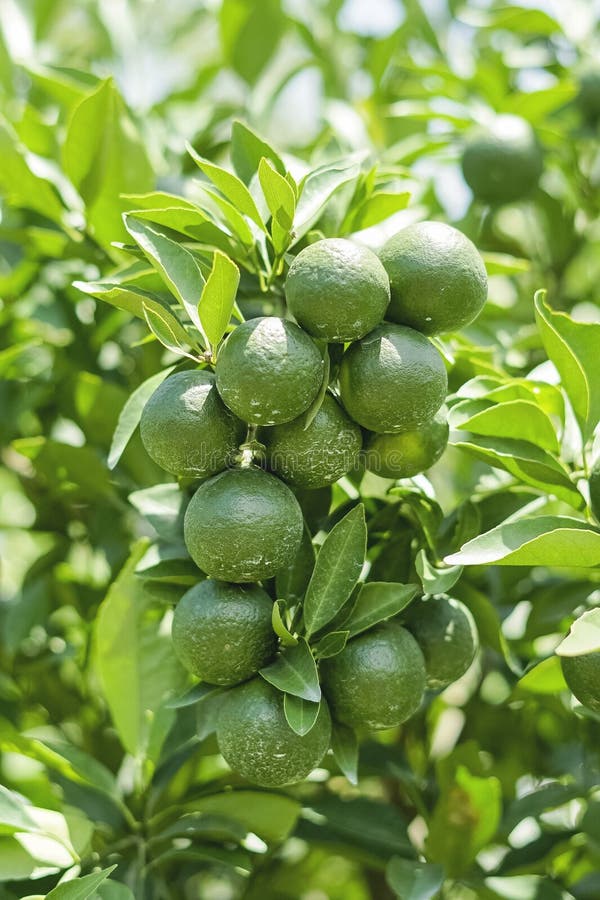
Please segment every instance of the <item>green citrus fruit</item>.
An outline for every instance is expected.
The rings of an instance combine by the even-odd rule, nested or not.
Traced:
[[[343,356],[339,375],[341,399],[348,414],[363,427],[375,432],[398,432],[420,427],[432,418],[444,402],[447,391],[447,375],[443,359],[437,350],[424,335],[408,327],[384,323],[361,340],[352,344]]]
[[[270,660],[276,651],[277,641],[271,622],[273,602],[263,589],[257,585],[238,585],[207,579],[192,587],[181,599],[175,609],[172,626],[172,636],[175,652],[185,668],[207,683],[218,685],[234,685],[251,677]]]
[[[363,454],[366,468],[382,477],[391,479],[408,478],[425,471],[433,466],[441,457],[448,443],[449,430],[446,407],[441,407],[432,420],[416,429],[392,434],[374,434],[368,439]]]
[[[517,201],[527,196],[536,186],[543,169],[542,152],[531,125],[522,118],[511,115],[500,115],[490,129],[477,129],[468,139],[462,157],[462,168],[464,177],[477,199],[490,204],[501,204]]]
[[[208,575],[214,578],[237,583],[258,581],[272,576],[291,561],[299,548],[303,531],[303,518],[299,504],[290,489],[275,476],[255,468],[236,468],[220,473],[202,484],[191,499],[184,518],[184,537],[187,548],[194,562]]]
[[[397,623],[389,622],[378,626],[351,640],[340,654],[321,661],[321,672],[323,688],[335,719],[353,728],[383,729],[396,726],[405,721],[418,710],[425,688],[425,666],[422,652],[411,634]]]
[[[600,67],[594,66],[590,66],[581,73],[579,81],[579,91],[577,97],[577,102],[583,114],[588,121],[593,123],[600,119]]]
[[[355,340],[363,336],[382,321],[390,299],[389,281],[385,270],[376,255],[369,249],[345,239],[322,239],[303,249],[293,261],[287,277],[285,288],[288,307],[302,328],[315,337],[331,342],[343,342]]]
[[[331,394],[326,394],[319,410],[310,425],[305,430],[303,418],[285,424],[259,430],[258,439],[266,445],[268,467],[284,480],[295,487],[313,489],[329,485],[336,481],[356,464],[362,443],[362,434],[360,429],[347,415]]]
[[[593,465],[590,473],[589,482],[590,504],[592,512],[599,523],[600,521],[600,455]]]
[[[383,247],[380,256],[390,278],[391,300],[387,315],[389,320],[409,326],[427,335],[456,331],[473,321],[481,311],[487,299],[487,274],[482,259],[475,246],[462,232],[442,222],[420,222],[412,225],[395,234]]]
[[[141,437],[145,448],[151,458],[166,471],[177,476],[204,477],[220,471],[231,464],[246,433],[246,426],[228,410],[220,399],[212,373],[197,370],[176,373],[167,378],[152,395],[144,407],[140,422]]]
[[[232,769],[254,783],[267,787],[276,787],[295,783],[304,779],[321,761],[329,746],[331,731],[331,722],[327,703],[323,699],[314,727],[304,736],[296,735],[287,722],[284,711],[284,695],[261,678],[256,678],[233,689],[225,695],[217,722],[217,739],[220,752]]]
[[[440,597],[425,602],[421,601],[411,607],[407,615],[405,624],[407,629],[413,634],[424,655],[427,675],[427,687],[434,689],[442,689],[458,679],[467,671],[473,661],[479,645],[478,633],[472,614],[466,606],[455,599]]]
[[[308,408],[318,392],[323,379],[324,363],[321,354],[312,339],[295,324],[277,317],[262,317],[247,321],[236,327],[227,339],[219,353],[216,366],[217,388],[225,404],[240,418],[252,424],[269,425],[290,421],[299,416]]]
[[[584,706],[593,711],[600,714],[600,652],[594,652],[579,656],[571,657],[561,657],[562,670],[566,681],[569,688],[574,695]]]

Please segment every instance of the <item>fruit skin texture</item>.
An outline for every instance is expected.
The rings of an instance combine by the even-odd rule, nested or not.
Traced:
[[[258,439],[265,444],[269,468],[288,483],[298,488],[315,489],[334,483],[357,463],[362,443],[362,434],[360,429],[347,415],[331,394],[326,394],[322,405],[310,425],[305,431],[303,417],[289,423],[259,430]]]
[[[299,548],[303,531],[303,517],[299,504],[290,489],[275,476],[256,468],[238,468],[225,471],[203,483],[191,499],[184,518],[184,541],[194,562],[209,576],[220,580],[238,583],[259,581],[272,576],[291,561]]]
[[[277,639],[271,624],[273,603],[265,591],[258,585],[243,586],[208,579],[195,585],[184,594],[175,609],[172,626],[172,638],[175,651],[179,659],[188,670],[205,682],[217,685],[235,685],[251,677],[273,657],[277,647]]]
[[[600,651],[575,657],[561,657],[562,671],[569,688],[576,698],[587,708],[600,714]]]
[[[389,239],[381,251],[380,256],[390,278],[391,290],[391,301],[386,318],[397,323],[407,325],[427,335],[456,331],[473,321],[481,311],[487,299],[487,273],[481,257],[475,246],[462,232],[441,222],[421,222],[405,228]]]
[[[422,652],[411,634],[396,622],[388,622],[372,629],[350,641],[342,652],[321,662],[322,685],[335,719],[353,728],[383,729],[397,726],[412,716],[418,710],[425,688],[425,665]]]
[[[324,363],[320,352],[313,340],[294,323],[273,316],[256,318],[245,322],[236,327],[226,340],[219,353],[216,366],[217,387],[223,401],[235,415],[247,422],[259,425],[272,425],[290,421],[301,415],[309,406],[318,392],[323,379]]]
[[[225,695],[217,723],[217,742],[222,755],[233,770],[254,783],[267,787],[283,786],[301,781],[319,764],[328,748],[331,734],[331,718],[326,702],[322,700],[318,716],[313,728],[304,736],[297,735],[288,724],[284,713],[283,694],[259,677],[231,690]]]
[[[390,299],[390,289],[388,277],[379,259],[372,251],[349,240],[332,238],[318,241],[303,249],[292,263],[287,278],[285,288],[288,307],[302,328],[315,337],[332,342],[344,342],[359,339],[382,321]]]
[[[497,117],[491,129],[478,129],[468,138],[462,157],[462,167],[464,178],[476,197],[485,203],[496,204],[510,203],[526,197],[537,184],[543,169],[543,156],[534,132],[529,123],[517,116],[503,115]]]
[[[597,521],[600,523],[600,456],[594,463],[590,472],[589,483],[590,503],[592,511]]]
[[[417,428],[431,420],[444,401],[447,393],[447,375],[442,356],[424,335],[408,327],[384,323],[360,341],[351,345],[343,356],[339,374],[341,400],[350,417],[368,430],[376,432],[398,432]]]
[[[417,429],[393,434],[375,434],[367,441],[363,455],[367,469],[382,477],[395,479],[411,477],[432,467],[441,457],[447,445],[449,433],[449,428],[446,416],[446,410],[443,406],[432,420]]]
[[[217,473],[231,464],[246,433],[245,425],[228,410],[219,397],[213,374],[205,371],[194,370],[176,373],[167,378],[154,392],[143,409],[140,424],[142,442],[149,455],[161,468],[174,475],[192,477],[203,477]]]
[[[427,675],[427,687],[433,689],[443,689],[463,675],[472,663],[479,646],[479,638],[474,619],[469,609],[459,601],[451,598],[439,597],[425,602],[421,601],[411,607],[406,618],[405,626],[412,634],[423,652]]]

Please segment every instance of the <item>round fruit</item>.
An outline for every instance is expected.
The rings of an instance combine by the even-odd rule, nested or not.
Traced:
[[[303,418],[293,422],[260,430],[258,437],[266,446],[268,464],[271,470],[291,485],[301,488],[315,489],[331,484],[348,472],[357,462],[362,443],[362,434],[360,429],[347,415],[331,394],[326,394],[319,410],[310,425],[305,430]]]
[[[220,752],[232,769],[254,783],[267,787],[276,787],[295,783],[304,779],[321,761],[328,748],[331,734],[331,722],[327,703],[323,699],[314,727],[305,736],[300,736],[291,729],[285,717],[283,694],[262,679],[257,678],[233,689],[225,695],[217,723],[217,739]]]
[[[273,657],[277,647],[277,639],[271,624],[273,602],[259,585],[242,586],[208,579],[197,584],[185,593],[175,609],[172,626],[172,638],[176,654],[185,668],[207,683],[218,685],[234,685],[251,677]]]
[[[203,483],[193,496],[187,508],[184,521],[184,537],[187,548],[194,562],[208,575],[214,578],[238,583],[258,581],[270,577],[293,560],[301,541],[303,530],[303,518],[299,504],[290,489],[276,477],[257,468],[237,468],[225,471]]]
[[[464,178],[476,197],[485,203],[498,204],[514,202],[528,195],[537,184],[543,169],[542,152],[532,128],[528,122],[518,116],[502,115],[497,117],[491,128],[476,130],[468,140],[462,156],[462,167]]]
[[[417,643],[408,631],[395,622],[389,622],[374,628],[350,641],[340,654],[322,661],[321,666],[322,685],[335,719],[353,728],[383,729],[399,725],[415,713],[420,705],[425,687],[425,667],[423,655]]]
[[[417,428],[431,420],[444,401],[447,393],[447,375],[442,356],[424,335],[407,327],[383,323],[360,341],[351,345],[343,356],[339,375],[341,399],[348,414],[363,427],[376,432],[398,432]]]
[[[391,302],[386,317],[392,321],[409,326],[428,335],[458,330],[473,321],[481,311],[487,299],[487,274],[482,259],[475,246],[462,232],[441,222],[421,222],[405,228],[392,237],[383,247],[380,256],[390,278]]]
[[[577,102],[583,114],[588,121],[593,123],[600,119],[600,67],[594,66],[590,66],[581,75],[579,83],[579,92],[577,98]]]
[[[382,321],[390,299],[389,281],[385,270],[376,255],[369,249],[344,239],[323,239],[308,246],[300,252],[291,265],[285,287],[288,307],[302,328],[315,337],[331,342],[343,342],[355,340],[363,336]]]
[[[600,714],[600,651],[572,657],[561,657],[561,662],[563,674],[569,688],[574,695],[584,706],[593,711]]]
[[[324,370],[323,358],[313,340],[295,324],[277,317],[261,317],[244,322],[236,327],[227,339],[219,353],[216,366],[217,388],[225,404],[240,418],[252,424],[269,425],[291,421],[301,415],[313,401],[321,386]]]
[[[140,424],[142,442],[150,457],[166,471],[177,476],[200,477],[215,474],[231,464],[246,433],[246,426],[226,408],[219,396],[213,374],[205,371],[193,370],[176,373],[167,378],[154,392],[143,409]]]
[[[424,655],[427,675],[427,687],[434,689],[442,689],[458,679],[467,671],[473,661],[479,645],[478,633],[472,614],[466,606],[455,599],[440,597],[425,602],[421,601],[411,607],[405,622],[406,627],[414,636]]]
[[[448,443],[449,428],[446,416],[446,408],[441,408],[431,421],[416,429],[393,434],[375,434],[371,436],[366,445],[363,455],[366,467],[381,477],[395,479],[411,477],[432,467],[441,457]]]
[[[600,455],[593,465],[590,473],[589,482],[590,504],[592,512],[598,522],[600,522]]]

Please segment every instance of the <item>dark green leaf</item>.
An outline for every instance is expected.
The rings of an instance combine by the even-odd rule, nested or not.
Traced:
[[[444,879],[443,867],[437,865],[410,860],[395,856],[390,860],[386,869],[386,878],[391,888],[401,900],[432,900],[438,893],[442,886]]]
[[[346,645],[349,637],[349,630],[340,630],[331,632],[323,636],[314,647],[315,658],[320,659],[329,658],[336,655],[342,651]]]
[[[284,711],[286,719],[288,723],[294,732],[302,736],[308,734],[316,722],[320,708],[320,701],[308,701],[292,694],[285,693],[284,698]]]
[[[46,895],[46,900],[86,900],[94,895],[97,889],[114,870],[116,865],[110,867],[99,872],[88,875],[65,882],[57,886]]]
[[[281,643],[285,646],[296,646],[298,641],[289,631],[284,621],[284,615],[286,607],[285,601],[280,600],[276,600],[273,605],[272,620],[273,629],[280,639]]]
[[[349,636],[353,637],[378,623],[396,615],[404,609],[416,595],[418,590],[417,585],[405,585],[397,583],[375,582],[369,582],[362,586],[358,595],[355,606],[349,619],[344,623],[344,627],[349,628]]]
[[[173,370],[172,366],[152,376],[137,387],[127,400],[119,416],[118,423],[113,436],[107,462],[109,468],[114,469],[139,423],[143,409],[154,392],[165,379]]]
[[[332,732],[332,751],[335,759],[342,772],[351,784],[358,785],[358,743],[356,735],[354,731],[348,727],[339,723],[333,723]]]
[[[307,642],[301,638],[296,645],[284,649],[274,662],[259,671],[263,678],[280,690],[312,702],[320,700],[321,694],[316,663]]]
[[[422,583],[424,593],[433,595],[447,593],[454,586],[461,576],[463,569],[461,565],[443,568],[434,566],[430,563],[424,548],[417,555],[415,562],[415,566]]]

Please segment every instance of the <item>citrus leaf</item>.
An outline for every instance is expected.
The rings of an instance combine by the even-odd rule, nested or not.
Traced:
[[[263,157],[259,163],[258,173],[259,181],[272,218],[271,229],[273,244],[276,253],[281,256],[287,248],[290,240],[290,232],[295,214],[296,200],[293,189],[284,177]]]
[[[317,221],[321,215],[325,206],[334,193],[343,185],[355,179],[360,174],[360,164],[359,159],[363,154],[354,161],[350,160],[325,164],[307,175],[301,186],[294,219],[293,230],[293,239],[290,246],[295,245],[311,228]]]
[[[232,125],[231,140],[231,156],[234,169],[245,184],[249,185],[253,177],[257,172],[261,159],[266,158],[280,175],[285,176],[286,172],[285,166],[281,159],[274,149],[246,124],[240,121],[234,121]]]
[[[144,315],[149,328],[156,338],[172,353],[198,361],[198,357],[187,351],[186,346],[196,346],[191,338],[174,317],[170,316],[163,311],[156,310],[144,305]]]
[[[87,900],[95,895],[97,889],[114,870],[117,866],[114,865],[102,871],[71,880],[58,885],[46,895],[46,900]]]
[[[283,692],[288,693],[309,701],[318,702],[321,697],[321,691],[316,664],[306,640],[300,638],[296,646],[285,649],[274,662],[260,670],[260,675],[271,684]]]
[[[192,687],[182,695],[175,697],[168,701],[165,706],[170,709],[176,709],[183,708],[200,703],[210,697],[218,693],[222,693],[225,689],[222,687],[201,682]]]
[[[295,695],[286,693],[284,696],[284,711],[286,719],[293,731],[301,736],[308,734],[316,722],[320,709],[320,701],[315,702],[309,701]]]
[[[327,391],[330,375],[331,361],[327,346],[325,344],[321,349],[324,365],[322,382],[318,392],[315,398],[304,415],[304,430],[306,430],[314,420],[322,405]]]
[[[550,419],[537,403],[521,399],[515,399],[482,408],[482,401],[465,400],[452,407],[449,419],[452,427],[481,435],[509,438],[527,441],[558,455],[560,447],[557,435]]]
[[[147,379],[130,395],[122,409],[113,436],[107,462],[109,469],[114,469],[139,423],[143,409],[151,396],[158,387],[173,370],[175,366],[171,366]]]
[[[288,606],[292,605],[301,600],[305,593],[312,573],[315,561],[315,551],[308,528],[305,526],[301,543],[295,558],[286,568],[279,570],[276,576],[276,587],[277,595],[285,600]]]
[[[597,350],[600,345],[600,323],[578,323],[565,313],[552,310],[545,302],[545,291],[538,291],[535,297],[535,307],[537,324],[548,356],[558,370],[563,385],[574,409],[585,439],[590,436],[600,418],[600,355]]]
[[[432,900],[438,893],[444,881],[444,872],[442,867],[434,864],[419,862],[395,856],[390,859],[386,869],[386,879],[389,885],[401,900]]]
[[[201,295],[198,308],[198,314],[202,325],[202,329],[214,351],[221,340],[230,322],[240,278],[239,268],[227,256],[217,250],[214,254],[212,268]]]
[[[418,589],[416,585],[387,582],[370,582],[362,585],[350,618],[344,624],[348,629],[350,638],[399,613],[410,603],[417,593]]]
[[[346,645],[349,635],[349,630],[340,630],[331,632],[323,636],[319,641],[314,648],[315,658],[320,659],[329,658],[336,655],[342,651]]]
[[[329,533],[320,550],[304,601],[304,621],[307,638],[319,630],[334,618],[348,599],[358,580],[363,566],[366,549],[366,528],[364,506],[360,503],[350,511]]]
[[[40,828],[31,817],[28,812],[24,802],[19,796],[0,784],[0,834],[7,834],[15,832],[37,832]]]
[[[505,522],[466,543],[458,552],[446,557],[445,562],[450,565],[512,565],[592,568],[600,565],[600,531],[582,520],[564,516],[540,516]]]
[[[577,619],[572,624],[568,634],[555,650],[556,654],[560,656],[571,657],[600,651],[600,607],[586,611]]]
[[[517,683],[517,688],[533,693],[554,695],[568,688],[563,674],[559,656],[551,656],[538,663],[526,671]]]
[[[282,600],[276,600],[273,605],[272,618],[272,623],[273,629],[280,639],[283,646],[296,646],[298,641],[290,632],[284,623],[283,614],[287,604]]]
[[[436,567],[431,564],[424,549],[421,549],[417,555],[415,562],[415,566],[422,583],[424,593],[432,595],[446,593],[454,586],[461,576],[463,569],[461,565],[443,568]]]
[[[331,746],[334,757],[341,770],[349,782],[354,785],[358,785],[358,743],[355,732],[348,727],[339,723],[334,722],[332,725],[332,731]]]
[[[196,164],[231,204],[240,212],[249,217],[261,230],[266,231],[265,225],[254,200],[245,184],[234,174],[201,157],[190,144],[186,144],[188,152]]]

